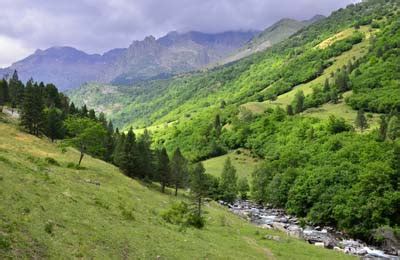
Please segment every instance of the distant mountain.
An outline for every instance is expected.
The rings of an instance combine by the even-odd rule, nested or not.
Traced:
[[[225,57],[230,53],[241,47],[259,33],[258,31],[233,31],[215,34],[210,34],[198,32],[190,32],[184,33],[172,32],[156,40],[152,35],[141,41],[134,41],[128,48],[114,49],[107,52],[102,55],[96,54],[91,55],[70,47],[53,47],[46,50],[38,50],[33,54],[24,59],[13,64],[8,68],[0,70],[0,75],[11,74],[13,70],[17,70],[22,80],[26,81],[31,77],[38,81],[51,82],[55,83],[60,89],[64,90],[78,87],[86,82],[110,83],[119,84],[131,84],[144,79],[164,77],[173,74],[194,70]]]
[[[38,50],[33,54],[22,60],[15,63],[10,67],[1,71],[4,74],[11,74],[13,70],[17,70],[21,79],[26,82],[32,76],[35,80],[54,83],[61,89],[63,89],[80,86],[84,82],[98,80],[108,69],[108,67],[113,65],[119,57],[121,53],[121,50],[115,50],[102,55],[95,54],[91,55],[70,47],[53,47],[46,50]]]
[[[256,36],[248,43],[244,46],[236,51],[226,58],[219,61],[213,65],[222,65],[231,62],[235,61],[248,56],[254,53],[262,51],[273,45],[282,41],[288,38],[302,29],[307,26],[312,24],[325,18],[325,16],[321,15],[316,15],[310,19],[303,21],[299,21],[292,19],[283,19],[272,25]]]

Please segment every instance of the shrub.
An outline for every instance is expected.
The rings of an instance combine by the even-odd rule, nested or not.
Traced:
[[[56,159],[50,157],[46,157],[45,160],[49,165],[60,166],[60,165],[57,160],[54,160]]]
[[[167,222],[171,224],[183,226],[182,227],[192,226],[196,228],[200,228],[204,227],[205,223],[205,219],[201,216],[199,216],[192,211],[189,207],[189,204],[185,202],[182,201],[180,202],[173,203],[169,209],[162,212],[161,213],[161,217]]]
[[[54,227],[54,223],[50,221],[45,224],[45,228],[44,228],[46,232],[46,233],[51,234],[53,233]]]

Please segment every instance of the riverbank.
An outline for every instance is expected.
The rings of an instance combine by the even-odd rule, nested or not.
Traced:
[[[293,216],[286,214],[284,210],[280,209],[268,208],[250,201],[238,201],[231,205],[220,200],[220,204],[228,207],[232,213],[246,219],[252,223],[263,228],[270,229],[276,229],[284,232],[289,236],[303,239],[316,246],[330,249],[353,255],[358,256],[364,259],[382,259],[399,260],[400,248],[393,248],[389,251],[385,251],[369,245],[361,241],[352,239],[331,227],[312,226],[301,223],[299,219]],[[279,238],[270,236],[265,239],[279,240]]]

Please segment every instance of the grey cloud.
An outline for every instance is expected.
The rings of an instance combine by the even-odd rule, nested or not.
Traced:
[[[91,53],[102,52],[115,47],[126,47],[134,40],[150,35],[160,36],[171,30],[185,31],[192,30],[207,32],[219,32],[228,30],[247,29],[262,29],[285,17],[300,19],[306,19],[316,14],[328,15],[331,11],[345,6],[355,0],[200,0],[59,0],[55,1],[43,0],[1,0],[2,17],[0,15],[0,36],[19,42],[28,51],[38,48],[45,48],[55,45],[66,45],[75,47]],[[0,53],[0,64],[6,63]]]

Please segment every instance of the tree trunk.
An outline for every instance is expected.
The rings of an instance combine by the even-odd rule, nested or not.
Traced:
[[[198,200],[198,217],[201,217],[201,198],[199,195]]]
[[[161,189],[162,193],[165,193],[165,184],[163,181],[162,184],[160,185],[162,185]]]
[[[78,164],[79,167],[81,164],[81,162],[84,156],[84,154],[85,153],[81,152],[80,157]]]
[[[178,194],[178,185],[175,185],[175,196],[179,195]]]

